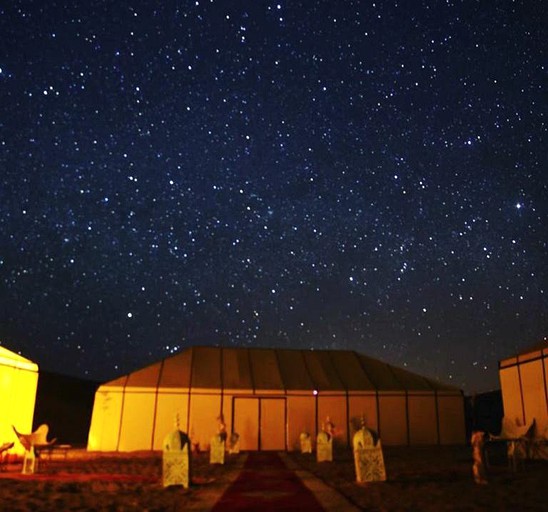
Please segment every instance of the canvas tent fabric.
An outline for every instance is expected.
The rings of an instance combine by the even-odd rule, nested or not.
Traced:
[[[509,358],[499,361],[499,375],[501,386],[504,414],[507,420],[523,426],[531,424],[534,419],[535,427],[534,437],[548,439],[548,342],[541,342]]]
[[[0,348],[0,443],[9,442],[15,443],[10,453],[23,454],[25,450],[18,440],[11,426],[15,426],[20,432],[31,432],[32,428],[38,377],[38,366],[31,361],[1,346]]]
[[[222,413],[229,431],[240,434],[240,450],[300,450],[300,434],[307,431],[314,439],[328,416],[335,425],[337,442],[348,445],[363,416],[368,426],[379,433],[384,445],[459,444],[465,442],[464,404],[462,391],[352,351],[201,347],[191,347],[171,357],[101,385],[96,392],[88,441],[88,450],[110,451],[159,450],[164,436],[178,420],[181,429],[188,433],[195,448],[207,449],[211,438],[217,431],[217,417]]]

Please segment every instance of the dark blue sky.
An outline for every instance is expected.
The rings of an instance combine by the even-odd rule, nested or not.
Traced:
[[[539,1],[336,2],[202,1],[187,2],[66,2],[12,1],[0,9],[0,343],[36,361],[42,368],[103,381],[150,363],[192,344],[353,349],[474,392],[498,388],[497,361],[541,340],[547,333],[546,217],[547,209],[545,4]]]

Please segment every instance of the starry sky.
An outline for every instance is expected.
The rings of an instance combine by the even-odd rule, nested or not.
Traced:
[[[96,380],[109,380],[193,345],[210,345],[355,350],[474,393],[499,388],[497,361],[542,340],[548,334],[546,217],[548,205],[546,127],[546,6],[540,1],[364,1],[304,0],[92,1],[11,0],[0,9],[0,343],[36,362],[44,369]]]

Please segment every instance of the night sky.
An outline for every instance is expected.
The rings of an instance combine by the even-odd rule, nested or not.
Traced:
[[[8,1],[0,9],[0,339],[3,345],[33,360],[44,369],[96,380],[107,380],[149,364],[191,345],[210,345],[355,350],[473,392],[498,388],[498,360],[541,341],[548,334],[546,225],[548,198],[546,126],[546,4],[540,1],[213,1]]]

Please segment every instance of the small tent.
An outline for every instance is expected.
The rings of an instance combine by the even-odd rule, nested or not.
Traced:
[[[543,342],[499,362],[499,375],[501,386],[504,414],[508,420],[524,426],[531,424],[535,419],[536,436],[548,436],[548,342]]]
[[[5,348],[0,345],[0,443],[15,441],[13,453],[23,453],[24,449],[18,441],[12,427],[13,425],[21,432],[32,432],[32,426],[38,378],[38,366],[29,360]]]
[[[458,444],[465,442],[464,400],[460,390],[351,351],[243,348],[193,347],[156,363],[101,385],[96,392],[88,441],[88,450],[110,451],[160,450],[163,437],[172,429],[177,417],[181,429],[188,433],[194,445],[205,450],[217,429],[217,419],[222,413],[228,431],[239,433],[241,450],[297,450],[302,431],[315,437],[328,417],[335,425],[338,442],[348,445],[363,416],[370,428],[378,431],[385,445]]]

